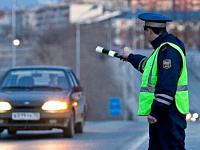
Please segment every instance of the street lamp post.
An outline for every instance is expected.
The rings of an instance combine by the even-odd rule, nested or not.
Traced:
[[[76,25],[76,74],[78,79],[80,79],[80,25],[84,22],[81,22],[81,19],[83,16],[84,15],[89,11],[97,8],[98,6],[96,5],[94,5],[87,10],[80,14],[80,15],[77,20]]]
[[[80,24],[79,20],[76,24],[76,74],[78,79],[80,79]]]
[[[12,0],[12,44],[11,42],[12,46],[12,67],[16,66],[16,45],[13,44],[15,43],[13,43],[16,38],[16,0]]]

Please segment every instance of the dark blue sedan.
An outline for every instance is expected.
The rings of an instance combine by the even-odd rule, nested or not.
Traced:
[[[12,68],[6,72],[1,81],[0,86],[0,132],[7,128],[9,134],[15,134],[19,130],[50,130],[54,128],[58,128],[63,129],[63,133],[64,137],[73,137],[75,133],[82,133],[86,114],[86,100],[84,90],[79,81],[76,77],[71,68],[62,66],[27,66],[23,67],[18,67]]]

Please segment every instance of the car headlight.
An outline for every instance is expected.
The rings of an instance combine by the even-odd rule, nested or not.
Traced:
[[[43,110],[55,111],[62,110],[66,110],[68,107],[67,103],[63,101],[48,101],[44,103],[42,107]]]
[[[11,106],[8,102],[0,102],[0,111],[6,111],[11,110],[12,107]]]

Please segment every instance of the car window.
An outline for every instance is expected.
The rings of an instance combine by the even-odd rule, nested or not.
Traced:
[[[48,86],[55,87],[59,87],[63,89],[68,89],[69,87],[68,80],[67,82],[66,76],[64,71],[60,70],[43,70],[39,69],[41,70],[17,70],[11,71],[3,78],[1,86],[4,87],[17,87],[21,86],[35,87]]]
[[[75,77],[74,78],[74,74],[71,72],[69,73],[73,82],[74,87],[75,86],[78,86],[78,83]]]
[[[72,75],[69,73],[67,73],[68,78],[71,86],[74,87],[75,86],[74,82],[72,78]]]
[[[73,78],[77,85],[80,85],[80,81],[78,80],[76,76],[73,72],[72,70],[71,74],[72,73]]]

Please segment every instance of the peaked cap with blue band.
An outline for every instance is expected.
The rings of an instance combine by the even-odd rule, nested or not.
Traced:
[[[145,26],[151,27],[164,28],[166,27],[166,22],[170,22],[173,20],[169,18],[160,14],[152,13],[143,13],[139,15],[138,18],[144,21],[145,21]]]

